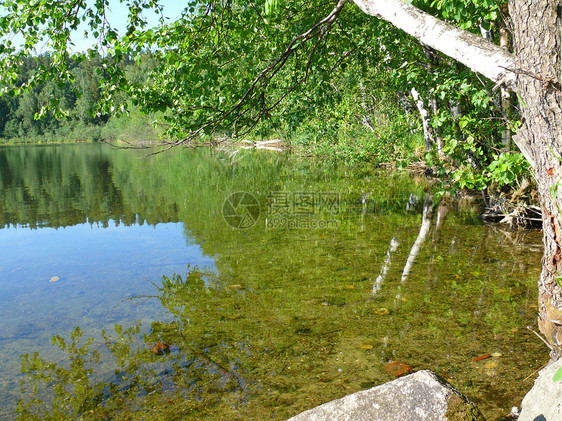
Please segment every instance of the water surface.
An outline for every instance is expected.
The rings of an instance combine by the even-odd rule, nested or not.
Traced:
[[[0,395],[3,417],[12,420],[15,402],[19,397],[19,355],[38,351],[45,358],[64,364],[66,358],[49,343],[54,334],[66,338],[77,325],[103,349],[102,330],[112,331],[114,325],[133,326],[139,319],[146,339],[139,338],[141,353],[160,340],[172,343],[172,353],[156,361],[164,365],[167,358],[184,362],[173,371],[158,371],[155,376],[164,388],[139,398],[139,405],[127,409],[131,419],[142,417],[151,405],[160,408],[160,417],[182,414],[183,419],[283,419],[326,401],[393,379],[383,366],[397,359],[416,369],[433,369],[478,403],[486,416],[494,420],[508,413],[532,385],[532,373],[548,360],[544,346],[525,327],[536,322],[536,282],[540,270],[541,242],[539,231],[510,231],[501,226],[483,225],[469,206],[438,202],[427,195],[428,187],[404,173],[388,173],[307,162],[275,153],[178,150],[147,158],[137,151],[112,149],[105,145],[0,148],[0,301],[4,309],[0,325]],[[95,369],[101,381],[110,381],[112,369],[108,358]],[[472,360],[487,353],[497,355],[477,362]],[[200,277],[194,267],[202,268],[207,275]]]

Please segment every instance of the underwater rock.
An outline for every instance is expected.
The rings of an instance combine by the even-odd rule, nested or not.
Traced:
[[[562,367],[562,358],[560,360],[550,363],[540,371],[538,376],[533,386],[523,399],[521,406],[521,410],[518,421],[557,421],[562,420],[562,380],[554,381],[553,378],[557,370]]]
[[[170,351],[170,345],[166,343],[158,342],[151,345],[151,352],[155,355],[161,355],[168,354]]]
[[[358,392],[324,404],[310,410],[305,411],[289,419],[291,421],[406,421],[484,421],[484,418],[474,403],[470,402],[467,397],[455,389],[445,380],[429,370],[423,370],[370,389]]]
[[[52,283],[59,281],[61,279],[57,276],[54,276],[50,278],[49,282]]]
[[[399,377],[405,374],[407,374],[411,372],[412,368],[408,365],[400,361],[393,361],[391,362],[390,362],[384,366],[384,370],[393,375],[396,377]]]

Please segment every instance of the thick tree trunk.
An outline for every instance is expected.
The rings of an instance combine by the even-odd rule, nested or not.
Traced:
[[[552,345],[557,356],[561,356],[562,336],[562,289],[558,284],[556,278],[562,275],[562,221],[560,209],[562,209],[562,189],[558,188],[562,181],[562,98],[560,90],[561,46],[560,30],[562,23],[557,9],[559,3],[549,0],[511,0],[509,4],[510,14],[513,24],[513,38],[517,70],[516,89],[525,103],[522,109],[523,125],[514,138],[518,145],[525,145],[528,158],[532,165],[540,194],[543,217],[543,231],[544,251],[541,276],[539,282],[539,326],[541,331]]]

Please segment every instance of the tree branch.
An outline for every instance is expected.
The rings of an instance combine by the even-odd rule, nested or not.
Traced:
[[[509,88],[513,88],[516,76],[514,56],[502,48],[479,36],[453,26],[434,17],[407,3],[403,0],[354,0],[357,6],[368,15],[375,16],[387,21],[423,43],[469,67],[473,71],[480,73],[498,84],[504,84]]]
[[[339,0],[334,8],[325,18],[318,22],[305,32],[293,38],[286,48],[274,62],[261,71],[259,75],[255,78],[240,99],[229,109],[216,118],[207,122],[197,129],[189,133],[182,139],[172,142],[172,146],[189,142],[197,137],[205,130],[209,129],[213,130],[229,117],[234,114],[238,114],[235,120],[241,118],[247,111],[243,110],[244,105],[252,99],[258,84],[263,83],[268,83],[285,64],[288,60],[299,48],[299,46],[318,36],[319,37],[310,54],[304,77],[296,81],[294,85],[289,88],[273,106],[263,108],[259,114],[257,120],[265,115],[280,102],[301,83],[306,80],[311,59],[319,44],[330,27],[335,22],[341,11],[347,2],[347,0]],[[257,121],[251,126],[254,127]]]

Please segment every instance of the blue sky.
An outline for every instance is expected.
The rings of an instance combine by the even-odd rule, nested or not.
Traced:
[[[124,34],[126,26],[128,14],[128,8],[126,4],[118,0],[110,0],[109,10],[107,15],[107,19],[113,27],[117,29],[120,34]],[[164,6],[164,15],[168,22],[172,22],[178,18],[186,7],[188,2],[184,0],[160,0],[160,4]],[[90,38],[84,38],[83,33],[86,26],[84,26],[73,34],[72,39],[75,45],[70,49],[73,51],[84,51],[95,44],[97,40]],[[145,11],[144,15],[148,20],[150,26],[155,26],[158,22],[158,16],[154,13],[150,11]],[[23,39],[21,35],[16,35],[11,39],[15,44],[22,43]],[[0,17],[3,13],[2,4],[2,0],[0,0]],[[87,4],[92,4],[92,0],[88,0]],[[41,46],[38,47],[41,51]]]
[[[122,3],[118,0],[111,0],[109,13],[107,16],[108,20],[112,26],[118,30],[121,35],[125,32],[126,24],[127,23],[128,9],[126,3]],[[169,22],[176,20],[187,5],[187,1],[177,0],[160,0],[160,4],[162,4],[164,8],[164,15]],[[83,51],[94,44],[96,40],[90,39],[85,39],[83,36],[83,30],[82,28],[73,38],[75,46],[72,50],[79,51]],[[148,20],[150,26],[155,26],[158,22],[158,15],[147,10],[144,15]]]

